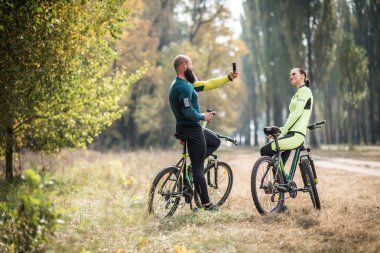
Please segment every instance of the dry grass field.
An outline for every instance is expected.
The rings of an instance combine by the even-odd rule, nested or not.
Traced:
[[[50,246],[50,252],[244,252],[380,252],[380,177],[369,176],[338,170],[318,168],[319,181],[318,188],[322,207],[321,211],[313,211],[309,194],[299,193],[296,199],[286,199],[290,212],[277,215],[260,216],[254,207],[250,191],[250,178],[252,166],[258,157],[257,150],[227,150],[219,152],[221,160],[228,162],[234,171],[234,183],[230,197],[218,213],[192,213],[187,204],[180,207],[173,217],[160,220],[147,215],[147,198],[150,185],[159,169],[173,164],[179,157],[181,151],[139,151],[127,153],[100,153],[93,151],[62,152],[58,158],[44,161],[47,167],[55,168],[55,175],[63,182],[59,186],[56,204],[66,209],[66,223],[61,228],[55,240]],[[332,155],[331,151],[318,151],[318,155]],[[299,170],[295,182],[300,183]]]

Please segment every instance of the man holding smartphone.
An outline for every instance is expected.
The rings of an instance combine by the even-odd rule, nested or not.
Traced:
[[[216,112],[210,112],[200,113],[200,109],[199,105],[197,92],[205,91],[221,87],[229,81],[233,81],[239,75],[239,71],[231,72],[226,76],[205,81],[198,81],[193,71],[193,67],[191,59],[185,55],[177,55],[174,60],[174,67],[177,76],[172,83],[169,90],[169,101],[174,115],[176,119],[176,132],[183,135],[187,136],[187,141],[189,156],[191,161],[193,173],[194,186],[200,197],[203,206],[201,210],[215,211],[219,210],[209,200],[206,183],[203,172],[206,152],[206,142],[204,133],[200,124],[201,120],[211,122]]]

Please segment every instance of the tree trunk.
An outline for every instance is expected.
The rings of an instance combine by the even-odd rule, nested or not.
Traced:
[[[324,114],[327,120],[327,124],[325,134],[326,132],[325,140],[325,144],[331,144],[332,142],[332,135],[333,127],[331,119],[331,99],[329,95],[325,93],[325,95],[324,96],[326,105],[324,107]]]
[[[258,122],[257,115],[254,115],[254,119],[253,117],[254,123],[254,128],[255,126],[254,133],[254,146],[258,147],[257,146],[259,145],[258,140]]]
[[[283,120],[282,119],[282,107],[280,101],[280,99],[275,99],[275,102],[273,106],[274,124],[276,126],[283,126],[284,124]]]
[[[7,128],[6,141],[6,148],[5,152],[6,158],[6,170],[5,179],[9,181],[13,179],[13,144],[14,140],[13,135],[13,129],[10,127]]]
[[[348,105],[348,119],[347,123],[348,133],[348,143],[349,145],[353,145],[353,125],[355,121],[354,121],[353,117],[353,113],[352,106],[350,105]]]
[[[365,99],[363,102],[362,100],[362,105],[358,110],[359,119],[358,122],[359,127],[358,132],[359,130],[359,136],[360,144],[367,144],[366,135],[367,131],[368,132],[366,119],[367,117],[366,109],[368,111],[367,102]]]
[[[308,22],[306,31],[307,45],[307,57],[309,76],[309,81],[310,79],[312,83],[314,79],[313,76],[313,70],[312,49],[312,36],[311,25],[312,19],[311,15],[310,4],[307,9],[307,16]],[[319,147],[318,142],[316,136],[316,131],[310,131],[310,145],[313,147]],[[315,123],[316,119],[315,112],[315,110],[312,110],[311,118],[310,123]]]
[[[266,103],[266,125],[269,126],[271,125],[270,115],[271,107],[269,102],[267,98]]]

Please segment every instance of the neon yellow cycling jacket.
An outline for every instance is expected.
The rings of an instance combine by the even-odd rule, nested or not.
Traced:
[[[194,88],[197,92],[205,91],[218,88],[229,82],[228,75],[223,77],[211,79],[206,81],[198,81],[193,84]]]
[[[303,84],[297,91],[293,97],[289,105],[290,113],[284,126],[281,130],[281,135],[284,135],[289,132],[296,132],[306,136],[307,126],[311,115],[313,104],[313,97],[312,93],[310,89]]]

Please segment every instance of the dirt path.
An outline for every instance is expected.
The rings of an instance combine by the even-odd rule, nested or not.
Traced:
[[[330,157],[317,156],[313,156],[315,163],[318,168],[331,169],[344,170],[363,174],[376,176],[380,177],[380,162],[372,161],[366,161],[346,158]]]
[[[348,158],[332,156],[332,154],[324,155],[319,154],[313,156],[317,169],[331,169],[342,170],[368,175],[376,176],[380,177],[380,162],[378,161],[367,160],[361,159],[362,160],[356,159]],[[258,151],[250,150],[236,150],[232,152],[232,156],[229,152],[226,158],[230,162],[239,167],[243,166],[245,171],[247,166],[251,170],[254,164],[254,163],[259,157]],[[292,158],[290,156],[289,162]],[[347,156],[351,156],[348,153]]]

